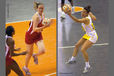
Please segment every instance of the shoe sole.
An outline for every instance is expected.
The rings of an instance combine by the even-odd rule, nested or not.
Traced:
[[[75,64],[77,62],[75,61],[71,62],[67,62],[64,64]]]
[[[27,76],[31,76],[31,74],[27,74],[27,70],[26,72],[25,68],[22,68],[23,72],[24,71]]]
[[[84,73],[83,71],[82,74],[86,74],[90,72],[91,72],[92,68],[91,66],[89,69],[88,67],[88,71]]]

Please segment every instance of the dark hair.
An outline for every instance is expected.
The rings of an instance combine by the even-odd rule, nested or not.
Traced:
[[[87,11],[88,14],[91,10],[91,6],[89,5],[83,8]]]
[[[31,20],[29,23],[29,27],[31,24]]]
[[[6,35],[11,36],[12,36],[12,32],[14,32],[15,31],[13,27],[14,26],[8,26],[6,29]]]
[[[37,9],[39,5],[43,5],[43,3],[38,2],[34,2],[34,9],[36,10]]]

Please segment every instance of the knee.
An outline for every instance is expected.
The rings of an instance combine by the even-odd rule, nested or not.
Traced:
[[[81,52],[85,52],[85,49],[83,48],[81,48]]]
[[[46,51],[42,51],[42,54],[46,53],[44,52]]]
[[[77,44],[75,44],[75,48],[79,49],[77,48],[81,47]]]
[[[28,51],[27,50],[27,54],[32,55],[33,53],[34,52]]]
[[[40,50],[41,53],[44,54],[45,53],[45,49]]]

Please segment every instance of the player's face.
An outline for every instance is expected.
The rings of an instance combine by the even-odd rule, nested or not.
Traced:
[[[15,31],[11,33],[13,34],[11,35],[15,35]]]
[[[84,17],[86,17],[88,14],[86,10],[84,8],[82,12],[81,11],[81,16]]]
[[[44,9],[44,5],[39,5],[38,7],[38,11],[41,15],[43,13]]]

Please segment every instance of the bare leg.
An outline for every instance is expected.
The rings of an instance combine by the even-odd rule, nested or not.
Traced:
[[[76,43],[72,57],[73,55],[73,57],[77,56],[79,49],[79,47],[87,40],[83,38],[82,38]]]
[[[17,61],[13,61],[13,64],[10,66],[13,71],[19,76],[24,76],[24,75],[19,66],[16,62]]]
[[[44,40],[41,40],[36,43],[36,44],[39,49],[39,52],[35,54],[38,56],[41,55],[45,53],[45,47],[43,41]]]
[[[39,49],[39,52],[35,54],[33,54],[34,62],[36,64],[38,64],[38,60],[37,56],[43,55],[45,53],[45,49],[44,45],[43,40],[41,40],[36,43],[36,44]]]
[[[91,47],[93,43],[91,41],[87,40],[86,40],[84,44],[82,46],[81,51],[85,60],[85,67],[83,73],[87,73],[89,71],[90,67],[89,61],[88,54],[86,51],[87,49]]]
[[[29,73],[28,65],[31,57],[33,53],[33,44],[26,44],[27,52],[25,62],[25,66],[22,68],[26,74],[27,75],[31,75],[30,71]]]
[[[93,43],[91,41],[87,40],[86,40],[82,46],[81,51],[83,54],[85,61],[88,62],[89,61],[87,52],[86,51],[87,49],[91,47]]]
[[[8,76],[10,74],[11,70],[12,69],[8,66],[6,66],[6,76]]]
[[[31,57],[33,53],[33,44],[28,45],[27,43],[26,45],[27,51],[25,63],[25,65],[27,68]]]
[[[83,38],[81,38],[76,44],[74,50],[74,51],[71,58],[68,60],[69,61],[65,63],[67,64],[71,64],[76,62],[76,57],[79,51],[79,47],[87,40]]]

